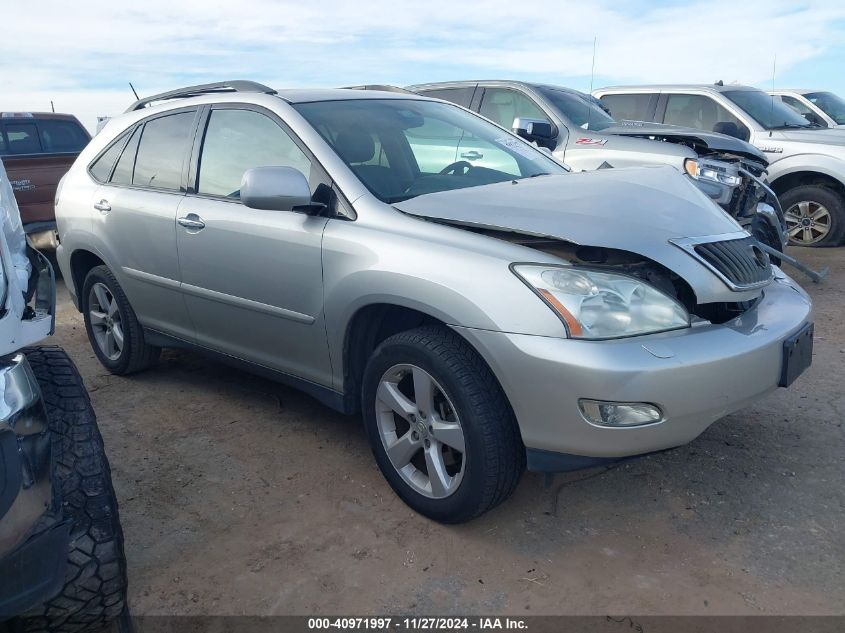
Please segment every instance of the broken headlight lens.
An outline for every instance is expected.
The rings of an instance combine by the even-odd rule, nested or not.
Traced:
[[[701,180],[715,182],[731,186],[738,186],[741,182],[741,176],[730,174],[723,168],[718,166],[690,158],[685,160],[684,167],[686,173],[696,180]]]
[[[518,264],[513,266],[514,273],[533,289],[565,323],[570,337],[590,339],[620,338],[689,327],[691,319],[683,306],[674,299],[641,280],[627,275],[574,267],[533,264]]]

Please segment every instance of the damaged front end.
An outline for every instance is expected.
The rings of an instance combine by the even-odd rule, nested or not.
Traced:
[[[690,316],[692,324],[703,322],[720,324],[734,319],[754,306],[760,296],[740,301],[715,301],[700,303],[692,287],[684,278],[657,262],[631,252],[609,248],[574,244],[563,240],[523,235],[511,232],[465,227],[462,228],[542,252],[578,267],[586,267],[593,270],[619,273],[642,280],[680,303]],[[746,237],[712,243],[682,239],[676,241],[676,245],[709,268],[727,284],[740,292],[761,288],[771,281],[773,272],[767,255],[753,244],[752,238]]]
[[[607,129],[606,133],[682,145],[696,152],[697,157],[685,160],[684,170],[705,193],[734,218],[759,241],[777,251],[783,251],[786,244],[786,227],[784,215],[776,196],[765,180],[768,162],[763,154],[744,141],[729,136],[674,126],[636,122],[626,122],[620,126]]]
[[[395,204],[403,212],[454,226],[542,252],[565,265],[626,275],[640,280],[683,305],[692,322],[723,323],[737,317],[754,305],[775,275],[770,259],[754,238],[712,204],[684,178],[669,166],[573,173],[424,195]],[[522,261],[531,261],[531,256],[524,253]]]

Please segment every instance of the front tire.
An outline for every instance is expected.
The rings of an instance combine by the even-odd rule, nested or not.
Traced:
[[[72,519],[64,586],[59,594],[21,620],[23,630],[61,633],[97,631],[123,614],[126,608],[127,571],[117,502],[111,478],[111,471],[93,409],[82,379],[71,360],[61,348],[46,346],[23,350],[41,388],[51,436],[53,485],[61,496],[63,516]]]
[[[107,266],[98,266],[90,270],[84,281],[81,298],[82,308],[86,330],[92,347],[99,361],[113,374],[124,375],[143,370],[155,364],[160,354],[160,348],[149,345],[145,342],[143,330],[123,290]]]
[[[513,492],[525,468],[525,451],[514,415],[495,377],[480,356],[456,333],[441,327],[421,327],[391,336],[379,345],[369,360],[364,373],[362,392],[363,419],[374,455],[381,471],[398,496],[416,511],[434,520],[446,523],[460,523],[479,516],[502,502]]]
[[[805,185],[789,190],[780,197],[781,206],[784,210],[790,244],[798,246],[828,247],[840,245],[845,237],[845,202],[837,192],[830,188],[814,185]]]

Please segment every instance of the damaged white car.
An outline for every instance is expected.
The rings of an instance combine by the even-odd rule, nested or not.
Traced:
[[[811,363],[812,304],[801,288],[771,263],[747,232],[673,167],[659,167],[572,173],[530,144],[461,107],[415,95],[344,90],[276,91],[249,81],[186,88],[139,101],[95,138],[71,169],[58,196],[59,262],[99,360],[112,372],[124,374],[150,366],[163,346],[187,346],[297,386],[336,409],[362,415],[378,465],[397,494],[414,509],[441,522],[466,521],[496,506],[513,491],[524,469],[565,470],[681,445],[701,434],[712,422],[779,386],[787,386]],[[460,158],[465,139],[494,166],[480,167]]]

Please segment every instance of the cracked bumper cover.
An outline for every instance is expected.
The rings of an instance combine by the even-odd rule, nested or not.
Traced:
[[[498,378],[514,410],[529,457],[529,466],[537,470],[568,470],[615,458],[638,455],[683,445],[694,439],[715,421],[739,409],[779,386],[784,341],[813,318],[810,298],[793,280],[778,271],[775,281],[765,288],[758,304],[734,320],[720,325],[706,324],[672,332],[608,341],[585,341],[496,332],[455,327],[482,354]],[[639,427],[613,428],[592,425],[580,414],[578,402],[582,398],[621,402],[643,402],[657,404],[665,414],[662,422]]]

